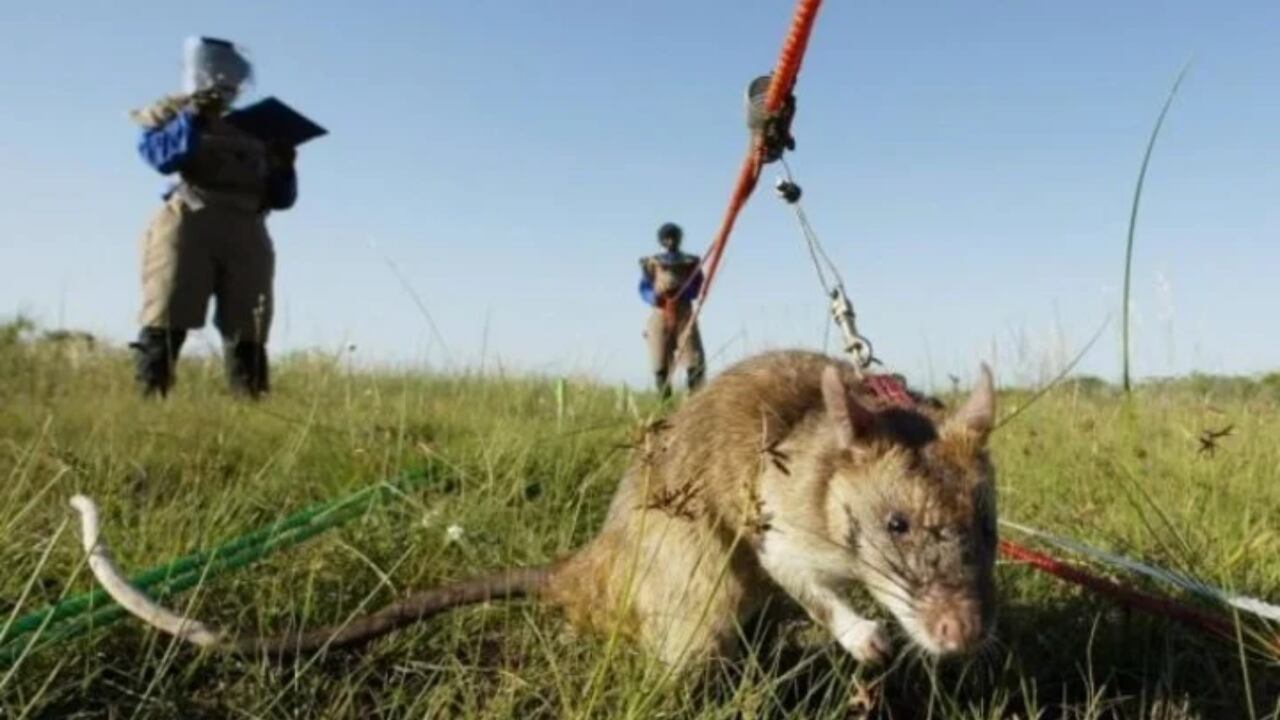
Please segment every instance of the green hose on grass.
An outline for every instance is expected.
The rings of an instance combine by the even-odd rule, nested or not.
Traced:
[[[293,546],[364,514],[370,508],[363,505],[364,501],[373,503],[409,492],[436,476],[429,468],[404,475],[394,480],[365,488],[341,499],[316,504],[261,528],[232,539],[213,549],[188,555],[142,573],[129,581],[135,586],[148,592],[154,598],[182,592],[224,572],[245,567],[278,550]],[[126,613],[100,589],[95,589],[19,618],[0,637],[0,664],[10,664],[30,650],[36,650],[114,622]],[[21,636],[52,628],[25,643],[18,641]]]

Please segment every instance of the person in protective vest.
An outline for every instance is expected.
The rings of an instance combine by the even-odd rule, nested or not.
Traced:
[[[165,396],[174,383],[174,366],[188,331],[204,326],[210,297],[216,298],[214,323],[222,336],[228,382],[234,393],[256,398],[270,389],[266,348],[273,312],[274,251],[265,220],[270,211],[291,208],[297,197],[294,147],[270,145],[226,122],[224,118],[252,73],[251,65],[236,45],[212,38],[189,38],[185,46],[182,94],[166,97],[130,115],[143,128],[138,148],[143,159],[161,174],[178,176],[143,237],[141,333],[135,343],[136,375],[144,395]]]
[[[681,363],[686,367],[688,389],[692,392],[702,384],[705,370],[704,354],[698,326],[692,317],[692,303],[700,291],[703,280],[699,257],[680,252],[682,229],[674,223],[665,223],[658,229],[657,238],[664,252],[640,259],[641,275],[639,294],[644,301],[653,307],[645,332],[657,389],[664,399],[671,396],[670,375],[675,364]]]

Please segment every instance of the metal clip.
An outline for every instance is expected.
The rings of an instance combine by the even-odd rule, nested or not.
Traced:
[[[852,305],[842,285],[837,285],[831,292],[831,311],[834,322],[841,331],[844,338],[844,349],[853,359],[860,369],[867,369],[875,360],[872,347],[870,341],[858,333],[855,320],[856,316]]]
[[[775,187],[775,193],[782,199],[789,204],[795,204],[801,198],[802,192],[800,185],[780,177],[776,180]]]

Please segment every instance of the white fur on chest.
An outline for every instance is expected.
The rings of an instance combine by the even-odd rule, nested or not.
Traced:
[[[762,564],[772,572],[791,568],[813,580],[827,584],[847,584],[858,580],[858,560],[854,549],[827,535],[825,508],[814,506],[818,499],[826,494],[804,484],[815,476],[805,460],[790,463],[786,474],[771,466],[763,472],[760,481],[760,494],[764,516],[770,528],[764,535],[760,550]]]

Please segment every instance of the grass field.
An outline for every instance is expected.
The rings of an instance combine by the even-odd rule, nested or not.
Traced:
[[[11,331],[0,341],[0,623],[90,587],[67,498],[85,491],[102,505],[105,533],[120,566],[130,574],[247,531],[307,505],[336,497],[412,468],[432,467],[432,483],[337,530],[167,601],[217,624],[261,633],[338,622],[407,591],[491,568],[550,560],[582,543],[598,525],[626,456],[625,445],[653,401],[571,379],[561,400],[554,379],[351,372],[342,357],[296,356],[277,363],[271,400],[251,405],[227,398],[218,365],[199,359],[183,361],[175,394],[164,404],[136,400],[127,357],[119,351],[70,352],[55,343],[22,341]],[[860,688],[872,688],[871,718],[1280,718],[1280,660],[1265,655],[1244,628],[1241,643],[1224,642],[1127,610],[1019,566],[1001,564],[999,644],[978,659],[934,665],[909,656],[884,671],[861,669],[801,619],[784,614],[775,623],[743,631],[752,638],[746,660],[696,678],[673,679],[625,646],[571,632],[553,612],[525,603],[463,609],[392,635],[357,652],[333,652],[280,665],[201,653],[127,620],[28,654],[0,671],[0,717],[117,718],[469,717],[484,718],[835,718],[848,716]],[[1280,597],[1280,388],[1274,377],[1259,381],[1198,378],[1140,386],[1131,402],[1097,382],[1066,383],[1000,430],[993,439],[1003,517],[1071,536],[1272,601]],[[1213,456],[1198,452],[1201,431],[1234,425]],[[1005,413],[1026,400],[1027,392],[1002,393]]]

